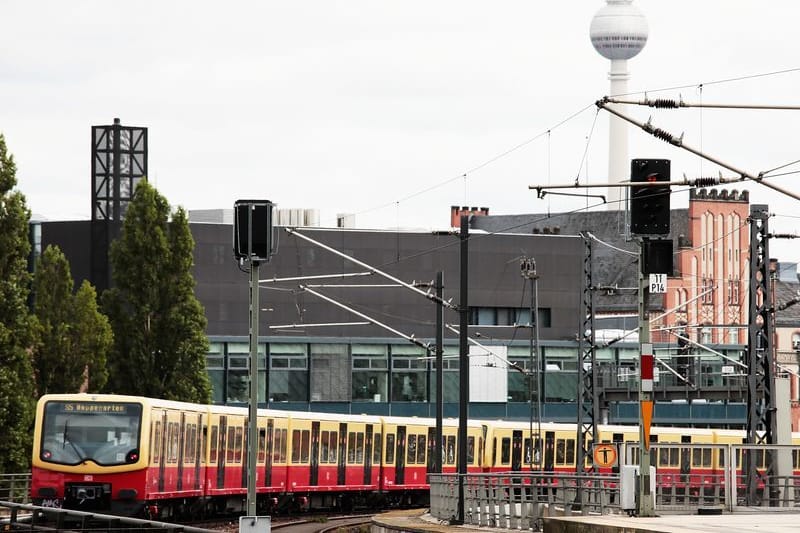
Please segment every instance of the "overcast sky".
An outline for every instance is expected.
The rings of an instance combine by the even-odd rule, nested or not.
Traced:
[[[450,205],[487,206],[492,214],[569,211],[597,201],[554,196],[538,199],[528,185],[607,181],[608,114],[592,104],[609,92],[609,62],[595,52],[589,40],[589,22],[605,1],[333,0],[275,2],[5,0],[0,47],[0,128],[18,165],[18,185],[33,212],[52,220],[90,218],[90,128],[120,118],[123,124],[149,128],[150,180],[171,203],[189,209],[230,208],[238,198],[268,198],[283,208],[320,208],[322,225],[334,225],[336,213],[355,213],[358,227],[440,228],[448,225]],[[629,63],[631,91],[648,91],[649,96],[710,103],[800,104],[800,38],[797,31],[800,3],[795,0],[634,0],[647,18],[651,35],[643,52]],[[631,114],[677,134],[684,132],[684,142],[754,175],[800,159],[800,111],[683,110],[663,111],[636,107]],[[673,177],[718,174],[720,168],[631,128],[629,156],[671,158]],[[800,233],[800,202],[757,184],[735,184],[751,191],[751,202],[770,205],[770,230]],[[770,241],[771,256],[800,261],[800,241]],[[800,192],[800,173],[771,179],[778,186]],[[686,207],[689,192],[673,194],[673,206]],[[776,172],[800,171],[798,163]]]

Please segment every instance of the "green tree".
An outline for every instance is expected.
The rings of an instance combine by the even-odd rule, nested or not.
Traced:
[[[33,370],[30,351],[37,342],[38,327],[35,318],[28,312],[27,301],[30,290],[30,275],[26,264],[30,253],[29,234],[29,224],[30,214],[24,196],[16,189],[16,167],[12,155],[8,154],[4,135],[0,135],[0,428],[0,473],[18,472],[28,468],[30,463],[31,433],[35,403]]]
[[[210,401],[211,389],[205,363],[209,347],[205,331],[207,323],[202,306],[193,293],[195,282],[192,274],[194,242],[190,232],[185,211],[179,208],[170,221],[170,210],[167,200],[146,182],[141,181],[127,210],[120,237],[112,244],[111,259],[114,286],[103,294],[103,306],[110,320],[114,334],[114,344],[109,359],[110,374],[106,389],[111,392],[206,403]]]
[[[41,341],[34,351],[34,361],[37,390],[40,395],[50,393],[79,392],[87,384],[87,391],[94,392],[100,391],[107,381],[106,359],[112,343],[112,333],[107,317],[99,312],[95,289],[85,280],[77,292],[73,294],[74,284],[67,259],[57,246],[47,246],[38,262],[34,282],[35,303],[34,311],[41,327]]]

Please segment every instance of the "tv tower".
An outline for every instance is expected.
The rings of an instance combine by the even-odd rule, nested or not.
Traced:
[[[631,4],[633,0],[607,0],[607,5],[599,9],[591,21],[590,30],[590,39],[597,52],[611,62],[609,74],[610,85],[609,96],[623,95],[628,92],[628,80],[630,76],[626,61],[637,55],[645,46],[648,36],[648,27],[646,19],[640,10]],[[630,177],[630,166],[628,154],[628,143],[627,126],[624,120],[609,114],[609,136],[608,181],[613,182],[627,181]],[[607,196],[607,210],[621,210],[625,208],[621,203],[623,189],[618,187],[610,187]],[[624,112],[625,105],[615,104],[618,109]]]

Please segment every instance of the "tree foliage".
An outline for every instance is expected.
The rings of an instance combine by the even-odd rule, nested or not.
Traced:
[[[103,294],[103,306],[111,322],[114,333],[114,344],[109,359],[110,375],[106,389],[114,393],[143,395],[184,401],[209,402],[211,389],[205,363],[209,345],[205,332],[207,323],[202,306],[193,293],[195,282],[192,274],[194,242],[190,232],[185,211],[179,208],[170,221],[170,210],[167,200],[145,181],[137,187],[127,211],[120,238],[112,244],[111,261],[114,287]]]
[[[112,342],[112,333],[107,317],[99,312],[95,289],[88,281],[84,281],[77,293],[73,293],[74,283],[67,259],[58,247],[48,246],[39,259],[35,272],[34,291],[35,296],[34,311],[41,327],[41,341],[34,352],[34,363],[38,394],[76,392],[82,391],[85,382],[87,392],[96,392],[102,389],[107,380],[106,358]]]
[[[30,252],[29,236],[29,224],[30,214],[24,196],[16,189],[16,167],[12,155],[8,154],[4,136],[0,134],[0,428],[0,473],[18,472],[27,468],[30,462],[31,431],[35,404],[33,371],[30,350],[36,344],[38,330],[36,319],[28,312],[27,301],[30,290],[30,278],[27,263]]]

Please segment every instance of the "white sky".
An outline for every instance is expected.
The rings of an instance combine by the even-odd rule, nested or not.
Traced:
[[[334,225],[336,213],[355,213],[358,227],[440,228],[448,225],[450,205],[486,206],[492,214],[566,211],[586,205],[586,200],[552,196],[539,200],[527,185],[581,182],[606,183],[608,114],[592,104],[609,92],[608,63],[593,50],[588,35],[590,21],[605,1],[305,0],[251,2],[4,0],[0,66],[0,128],[18,165],[18,184],[33,212],[53,220],[90,218],[90,128],[121,118],[123,124],[149,127],[150,180],[170,202],[190,209],[229,208],[240,198],[266,198],[285,208],[318,208],[323,225]],[[631,92],[648,90],[650,96],[717,103],[800,104],[800,71],[797,0],[634,0],[649,20],[650,36],[644,52],[629,62]],[[664,110],[630,109],[636,118],[685,136],[683,141],[753,174],[800,159],[800,111]],[[671,158],[673,177],[718,174],[718,167],[631,128],[629,156]],[[728,186],[751,191],[751,203],[765,203],[776,216],[770,220],[770,231],[800,233],[800,202],[758,184]],[[800,261],[800,241],[770,240],[770,256]],[[800,173],[772,179],[776,185],[799,192]],[[715,81],[786,70],[791,72],[724,83]],[[673,207],[688,204],[688,191],[673,195]],[[583,112],[559,127],[553,127],[582,108]],[[800,171],[799,163],[782,171]]]

